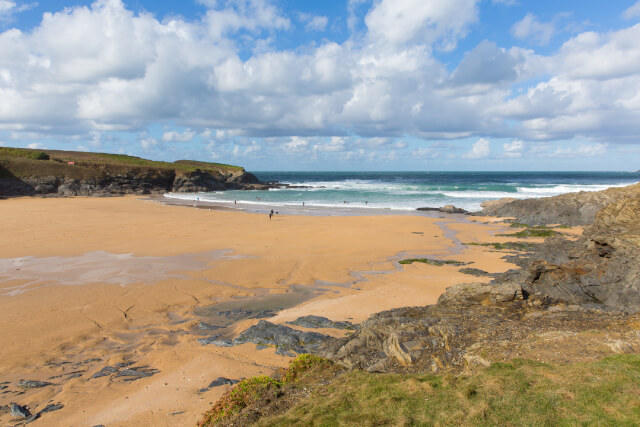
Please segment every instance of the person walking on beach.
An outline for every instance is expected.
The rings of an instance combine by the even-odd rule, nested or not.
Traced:
[[[271,220],[274,213],[274,212],[272,209],[269,214],[269,219]]]

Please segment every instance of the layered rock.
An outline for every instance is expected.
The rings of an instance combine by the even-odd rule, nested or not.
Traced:
[[[552,197],[520,200],[509,198],[485,202],[482,205],[482,211],[478,213],[486,216],[507,217],[512,217],[518,222],[533,226],[537,225],[558,224],[573,226],[591,224],[595,219],[596,213],[605,206],[622,198],[640,194],[640,183],[631,186],[620,188],[612,188],[604,191],[571,193]]]
[[[585,229],[582,237],[574,241],[558,236],[549,239],[530,253],[511,258],[522,268],[499,275],[489,284],[481,283],[461,284],[448,289],[433,306],[395,309],[373,315],[350,337],[326,341],[320,354],[348,367],[385,372],[418,372],[466,369],[470,367],[518,357],[559,361],[594,360],[608,353],[640,351],[640,209],[640,194],[636,191],[620,191],[612,202],[598,212],[594,223]]]

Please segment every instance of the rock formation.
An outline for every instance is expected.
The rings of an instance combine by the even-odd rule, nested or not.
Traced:
[[[571,193],[552,197],[519,200],[510,198],[490,201],[482,203],[483,208],[479,215],[515,218],[516,222],[532,225],[561,224],[570,226],[591,224],[595,219],[596,212],[611,203],[621,198],[640,194],[640,183],[631,186],[620,188],[611,188],[603,191]]]
[[[278,185],[261,183],[253,174],[247,172],[242,168],[234,166],[192,161],[179,161],[172,163],[156,162],[135,157],[93,153],[81,153],[49,150],[42,152],[31,150],[12,149],[0,147],[0,197],[7,197],[31,195],[72,196],[83,196],[162,193],[167,192],[190,192],[213,191],[229,189],[267,189]],[[42,154],[37,157],[34,153]]]
[[[532,252],[512,258],[522,267],[499,275],[489,284],[475,283],[452,286],[433,306],[396,309],[372,315],[351,337],[326,340],[320,354],[348,367],[385,372],[417,372],[467,369],[473,366],[521,357],[543,360],[574,361],[586,358],[596,359],[607,353],[640,351],[640,221],[640,193],[637,185],[624,189],[589,194],[589,200],[601,203],[605,200],[612,201],[597,213],[594,223],[585,229],[582,237],[575,241],[558,236],[550,238]],[[584,201],[585,193],[578,193],[572,201],[569,195],[562,197],[564,207],[575,206]],[[578,218],[581,214],[563,216]]]

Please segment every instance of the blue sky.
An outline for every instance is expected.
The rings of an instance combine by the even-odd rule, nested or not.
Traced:
[[[485,0],[358,0],[314,2],[287,0],[156,0],[42,1],[0,0],[0,145],[123,153],[161,160],[193,159],[239,164],[250,170],[638,170],[640,163],[640,2]]]

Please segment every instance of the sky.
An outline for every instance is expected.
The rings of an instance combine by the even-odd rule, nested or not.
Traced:
[[[640,1],[550,0],[358,0],[332,1],[260,0],[40,0],[0,0],[0,146],[122,153],[157,160],[191,159],[240,165],[249,170],[506,170],[640,170]]]

